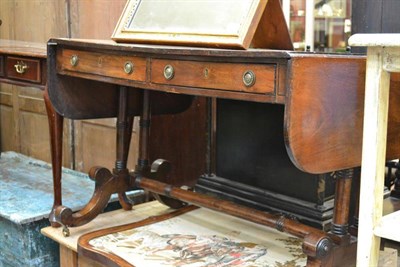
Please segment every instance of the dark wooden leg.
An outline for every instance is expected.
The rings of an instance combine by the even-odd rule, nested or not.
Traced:
[[[127,115],[128,109],[128,88],[120,86],[120,90],[119,99],[119,111],[117,119],[117,130],[116,147],[117,145],[116,154],[116,158],[115,167],[113,171],[114,175],[116,175],[121,179],[129,179],[129,172],[127,168],[127,162],[129,150],[131,139],[133,123],[133,117]],[[124,210],[131,210],[133,204],[126,195],[126,192],[118,192],[119,201],[121,205]]]
[[[150,97],[149,93],[146,89],[143,92],[142,111],[140,115],[139,122],[139,138],[138,157],[137,164],[134,171],[136,174],[149,176],[150,172],[149,158],[148,145],[150,133],[151,120]],[[146,201],[153,199],[153,194],[146,192]]]
[[[57,207],[55,210],[55,220],[63,226],[63,232],[64,236],[69,236],[69,231],[68,227],[80,226],[86,224],[98,216],[104,209],[107,205],[111,195],[114,193],[127,191],[131,189],[130,184],[123,179],[117,179],[120,178],[111,173],[108,169],[100,167],[92,167],[88,174],[90,178],[95,181],[95,190],[90,200],[85,207],[78,211],[73,213],[71,209],[62,205]]]
[[[149,173],[150,169],[149,160],[148,149],[151,119],[150,95],[149,90],[143,90],[143,105],[142,112],[140,116],[139,127],[140,127],[139,132],[139,142],[138,161],[136,166],[135,171],[139,173],[145,174]]]
[[[63,232],[65,236],[69,236],[68,226],[79,226],[88,223],[104,210],[107,205],[111,195],[118,192],[121,204],[124,209],[131,209],[132,206],[126,196],[125,192],[133,189],[130,178],[129,172],[126,167],[129,148],[130,138],[133,122],[133,117],[127,116],[127,87],[120,87],[120,101],[117,125],[117,151],[115,167],[112,174],[107,168],[97,167],[93,167],[89,173],[89,177],[95,181],[95,190],[92,197],[83,209],[75,213],[69,208],[61,205],[61,198],[53,210],[54,221],[64,226]]]
[[[138,158],[138,163],[135,170],[136,175],[145,176],[155,180],[166,180],[169,174],[170,170],[170,164],[163,164],[162,167],[158,166],[157,161],[150,166],[149,161],[149,157],[148,150],[150,129],[151,119],[151,105],[150,92],[147,90],[143,90],[143,108],[142,113],[140,117],[139,153]],[[182,207],[186,205],[184,202],[165,196],[159,194],[153,193],[154,198],[156,198],[159,202],[172,208],[177,209]]]
[[[351,235],[356,236],[358,235],[358,229],[359,211],[360,191],[360,168],[357,168],[356,174],[353,180],[353,187],[354,195],[353,199],[354,203],[353,222],[349,230]]]
[[[323,266],[351,266],[355,265],[356,259],[356,248],[357,244],[356,239],[349,234],[349,214],[351,198],[351,187],[355,172],[353,168],[344,170],[337,171],[337,176],[334,209],[331,233],[341,238],[341,242],[333,248],[333,252],[329,260],[329,264],[323,264]]]
[[[62,205],[62,193],[61,180],[62,160],[63,122],[64,118],[55,111],[50,101],[48,94],[47,85],[44,94],[44,99],[48,117],[50,136],[51,160],[52,164],[53,184],[54,195],[53,206],[51,211],[49,217],[50,222],[53,227],[58,227],[61,225],[56,222],[55,215],[55,211],[57,207]]]
[[[343,170],[337,172],[336,190],[335,195],[334,212],[332,226],[332,233],[337,235],[344,236],[348,234],[348,228],[349,214],[351,195],[351,188],[352,180],[354,173],[354,169],[349,169]]]

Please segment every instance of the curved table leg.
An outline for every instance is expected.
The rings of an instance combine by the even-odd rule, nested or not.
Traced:
[[[73,213],[70,208],[63,206],[56,207],[54,214],[55,220],[59,223],[64,226],[63,232],[65,236],[69,236],[68,226],[78,226],[86,224],[95,218],[98,214],[102,212],[107,205],[110,198],[113,193],[118,193],[127,191],[132,189],[130,182],[130,177],[128,172],[121,172],[117,175],[112,174],[108,169],[100,167],[93,167],[89,172],[89,177],[95,181],[95,190],[90,200],[83,209],[77,212]]]
[[[93,167],[89,173],[89,177],[95,181],[95,189],[91,199],[83,209],[75,213],[69,208],[61,205],[61,159],[58,163],[59,155],[55,152],[56,158],[54,167],[55,175],[54,185],[55,191],[55,203],[52,210],[51,219],[55,222],[64,227],[63,232],[65,236],[69,235],[68,226],[79,226],[88,223],[104,210],[108,203],[110,198],[113,193],[118,193],[120,203],[125,210],[130,210],[132,205],[125,192],[133,189],[130,183],[130,179],[129,172],[127,168],[127,161],[133,123],[133,117],[128,115],[128,89],[125,87],[120,87],[119,92],[120,96],[119,103],[119,111],[117,119],[117,149],[115,167],[112,173],[107,168],[97,167]],[[61,149],[61,140],[62,129],[59,124],[55,124],[53,120],[54,114],[50,120],[52,139],[55,141],[53,147]],[[50,103],[46,93],[49,111],[52,111]]]
[[[52,209],[50,213],[49,218],[50,222],[53,227],[60,227],[55,218],[55,211],[58,206],[62,205],[61,178],[62,161],[63,123],[64,118],[55,111],[49,99],[47,85],[44,92],[44,100],[46,108],[48,118],[50,135],[51,157],[52,167],[53,180],[54,200]]]

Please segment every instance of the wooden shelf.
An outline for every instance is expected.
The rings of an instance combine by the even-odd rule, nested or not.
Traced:
[[[400,230],[398,226],[398,225],[400,221],[400,210],[395,212],[394,212],[384,216],[382,218],[374,229],[374,234],[377,236],[395,241],[400,242]]]

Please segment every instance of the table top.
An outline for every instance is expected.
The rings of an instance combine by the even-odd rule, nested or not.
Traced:
[[[284,121],[285,141],[289,156],[299,169],[312,173],[323,173],[360,166],[362,119],[365,79],[365,56],[346,54],[328,54],[260,49],[241,50],[117,43],[109,40],[51,39],[49,43],[49,93],[50,99],[57,112],[63,116],[73,119],[116,117],[118,102],[111,99],[117,99],[118,86],[123,85],[131,88],[128,100],[131,105],[128,112],[130,116],[139,115],[141,98],[140,89],[150,90],[154,94],[153,107],[158,107],[160,112],[153,111],[153,114],[169,114],[176,113],[176,107],[185,101],[184,96],[200,96],[279,104],[285,105],[285,116]],[[390,106],[389,120],[394,122],[389,128],[389,143],[395,144],[388,149],[388,159],[397,158],[400,147],[397,134],[400,127],[397,119],[399,106],[398,90],[391,90],[393,102]],[[254,73],[254,83],[247,86],[244,82],[244,77],[250,71]],[[165,67],[173,68],[174,76],[167,78],[165,74]],[[131,61],[133,68],[133,72],[124,72],[124,65]],[[399,88],[399,76],[393,76],[392,83],[393,88]],[[77,64],[70,63],[73,57],[77,58]],[[165,100],[170,99],[170,106]]]
[[[350,37],[349,40],[349,45],[354,46],[375,46],[396,47],[400,47],[400,34],[384,34],[380,33],[378,34],[356,34]]]
[[[301,52],[267,49],[253,49],[253,48],[245,50],[226,49],[214,48],[208,48],[185,46],[161,45],[138,44],[130,43],[118,43],[112,40],[90,39],[59,38],[58,38],[49,39],[49,44],[53,44],[71,46],[83,48],[97,49],[142,53],[154,54],[168,56],[200,56],[211,57],[215,56],[226,57],[224,58],[233,56],[255,58],[260,57],[289,58],[292,56],[290,55],[305,54]]]
[[[25,56],[41,58],[46,58],[47,54],[46,43],[29,42],[23,41],[3,39],[0,39],[0,54],[9,54],[21,56]]]

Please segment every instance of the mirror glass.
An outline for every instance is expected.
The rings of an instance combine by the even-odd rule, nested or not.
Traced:
[[[223,35],[238,36],[243,22],[249,15],[253,0],[141,0],[137,2],[135,13],[129,18],[124,27],[124,31],[155,33],[191,34],[202,35]]]

